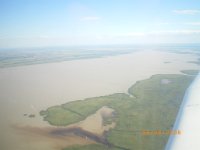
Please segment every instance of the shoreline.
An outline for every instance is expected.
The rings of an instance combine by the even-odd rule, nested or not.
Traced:
[[[2,124],[2,132],[5,136],[0,138],[9,138],[13,144],[11,145],[5,141],[2,144],[5,150],[10,150],[14,147],[21,150],[23,149],[18,143],[26,147],[27,147],[26,143],[21,143],[23,138],[18,134],[13,134],[11,129],[9,127],[10,124],[28,125],[39,126],[41,127],[50,125],[42,120],[42,117],[38,116],[39,110],[45,109],[51,106],[71,101],[84,99],[87,97],[93,97],[105,95],[109,95],[115,93],[126,93],[128,88],[134,84],[139,80],[143,80],[148,78],[154,74],[183,74],[179,72],[179,70],[190,69],[195,69],[198,67],[194,64],[186,63],[186,60],[193,60],[197,57],[193,55],[182,55],[171,53],[151,51],[153,52],[137,52],[137,53],[119,56],[86,60],[79,60],[68,62],[45,64],[35,65],[4,69],[0,69],[0,82],[5,86],[1,86],[1,106],[5,106],[1,110],[1,116],[4,121]],[[24,117],[24,114],[36,114],[36,117],[31,119]],[[34,150],[37,144],[33,142],[29,146],[30,150]],[[44,141],[50,150],[55,150],[48,141]],[[3,114],[9,114],[9,120],[4,120],[5,116]],[[172,61],[168,64],[164,64],[165,61]],[[15,110],[14,113],[9,110]],[[146,68],[147,64],[149,67]],[[45,145],[40,142],[43,146]],[[29,139],[29,137],[24,139]]]
[[[113,145],[120,147],[124,147],[126,149],[131,149],[131,147],[122,144],[118,144],[114,141],[110,139],[113,135],[113,131],[116,132],[116,131],[121,133],[119,138],[122,136],[128,134],[125,132],[129,131],[131,133],[135,134],[135,131],[131,128],[135,128],[134,124],[124,130],[125,129],[121,129],[124,125],[128,121],[128,122],[135,118],[139,117],[136,121],[140,122],[141,117],[136,115],[131,116],[132,113],[138,113],[132,105],[140,106],[140,102],[143,105],[152,105],[151,103],[154,103],[155,99],[161,99],[155,95],[151,95],[153,99],[148,99],[153,102],[150,103],[145,100],[140,100],[145,98],[143,94],[140,93],[147,87],[147,90],[150,85],[153,90],[155,87],[155,92],[151,91],[150,94],[154,93],[155,94],[161,95],[162,98],[165,99],[164,95],[158,92],[158,87],[161,93],[162,91],[162,87],[165,92],[165,87],[169,88],[166,89],[171,91],[171,95],[175,94],[173,90],[177,91],[173,87],[176,86],[180,87],[183,81],[181,80],[186,80],[186,86],[193,77],[187,75],[165,74],[157,74],[159,75],[154,75],[149,78],[145,80],[139,81],[130,87],[128,91],[130,95],[124,94],[126,93],[121,93],[98,97],[91,98],[80,101],[75,101],[68,103],[63,104],[59,106],[53,106],[49,108],[45,111],[43,111],[44,119],[49,122],[49,123],[58,127],[61,126],[71,125],[71,120],[66,118],[64,120],[63,117],[67,115],[71,119],[70,115],[75,117],[73,113],[85,115],[92,114],[97,109],[103,106],[108,106],[116,111],[116,116],[112,119],[116,123],[116,127],[111,130],[108,135],[108,142]],[[158,101],[158,103],[164,103],[160,106],[157,104],[153,106],[153,110],[145,106],[143,109],[150,109],[148,113],[152,115],[155,108],[162,112],[166,115],[167,111],[171,109],[172,115],[168,114],[171,119],[167,123],[166,120],[162,120],[163,117],[158,114],[158,118],[153,121],[160,122],[161,126],[159,125],[153,127],[158,130],[158,129],[165,130],[170,128],[171,124],[174,124],[173,120],[175,120],[176,112],[178,112],[179,105],[182,100],[181,97],[183,97],[181,90],[180,91],[179,95],[179,100],[174,104],[170,97],[166,98],[167,106],[165,101]],[[139,126],[141,131],[149,128],[149,125],[144,124],[145,128],[143,129]],[[167,140],[169,135],[163,136],[164,140],[163,142]],[[76,118],[78,120],[72,122],[82,122],[82,119]],[[127,121],[129,114],[132,119]],[[70,112],[68,111],[68,107],[74,111]],[[62,123],[57,119],[61,117],[62,119]],[[80,110],[78,106],[82,107],[84,111]],[[142,121],[145,122],[152,118],[149,118]],[[96,107],[94,111],[90,106]],[[142,136],[138,132],[138,137]],[[122,126],[121,128],[119,125],[119,121]],[[122,107],[128,107],[128,110]],[[121,115],[123,110],[125,114]],[[129,96],[134,94],[134,97]],[[180,88],[186,88],[184,86]],[[138,91],[140,88],[142,91]],[[162,106],[167,107],[165,108],[161,107]],[[172,90],[170,87],[173,86]],[[92,105],[94,104],[98,107]],[[63,122],[65,120],[68,122]],[[148,95],[148,91],[146,94]],[[139,86],[144,85],[141,87]],[[157,147],[156,145],[153,146]],[[150,121],[154,124],[152,121]],[[130,111],[129,109],[130,106]]]

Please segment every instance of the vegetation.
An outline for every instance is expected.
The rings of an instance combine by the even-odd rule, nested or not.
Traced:
[[[110,148],[106,146],[98,144],[90,144],[92,145],[78,146],[80,145],[70,147],[68,148],[63,149],[66,150],[81,150],[79,149],[84,150],[122,150],[118,148]]]
[[[72,123],[80,121],[84,119],[89,115],[95,112],[103,106],[107,106],[115,110],[115,115],[111,120],[116,122],[116,127],[110,131],[107,135],[107,141],[115,146],[108,149],[112,150],[122,146],[123,149],[150,150],[163,150],[169,136],[170,135],[143,135],[141,131],[147,130],[151,131],[160,130],[164,131],[172,129],[174,122],[185,92],[187,88],[195,76],[179,75],[153,75],[150,79],[139,81],[128,90],[129,94],[121,93],[105,96],[90,98],[81,101],[77,101],[68,103],[58,106],[54,106],[49,108],[45,111],[41,111],[41,115],[43,115],[45,120],[49,122],[50,124],[58,126],[63,126],[68,125]],[[109,148],[104,145],[89,145],[85,146],[79,146],[69,147],[64,150],[88,150],[92,149],[99,150],[105,150]],[[171,82],[163,83],[162,80],[167,80]]]
[[[40,64],[52,62],[57,62],[75,60],[84,59],[99,58],[109,56],[114,56],[124,54],[128,54],[134,52],[134,50],[127,50],[123,48],[123,50],[114,50],[116,51],[108,50],[97,50],[96,51],[94,47],[88,47],[92,49],[91,50],[87,50],[79,47],[75,48],[69,47],[49,47],[45,48],[29,48],[28,50],[22,49],[9,49],[9,51],[13,51],[9,53],[8,54],[8,49],[0,49],[0,68],[13,67],[18,66],[31,65],[36,64]]]
[[[188,75],[197,75],[199,72],[199,70],[182,70],[181,72]]]
[[[35,114],[31,114],[27,117],[32,118],[36,117],[35,116]]]
[[[166,61],[164,62],[165,64],[172,63],[170,61]]]

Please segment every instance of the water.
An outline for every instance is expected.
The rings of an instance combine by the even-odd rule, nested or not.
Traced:
[[[51,106],[60,104],[75,100],[111,94],[119,92],[127,92],[128,88],[136,82],[136,81],[148,78],[152,75],[157,74],[179,74],[179,71],[185,69],[199,69],[199,66],[186,62],[198,59],[198,55],[173,53],[158,51],[139,51],[133,53],[115,56],[110,56],[103,58],[99,58],[68,61],[62,62],[41,64],[0,69],[0,130],[0,149],[7,150],[38,150],[45,149],[52,150],[59,149],[55,145],[58,141],[47,139],[43,137],[39,137],[15,130],[12,126],[16,125],[25,126],[36,126],[38,127],[49,126],[48,123],[44,122],[39,115],[39,111],[47,108]],[[36,118],[29,118],[23,114],[35,114]]]

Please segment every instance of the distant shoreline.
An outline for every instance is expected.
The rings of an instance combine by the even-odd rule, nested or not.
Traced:
[[[77,60],[86,59],[98,58],[102,58],[110,56],[116,56],[125,54],[129,54],[135,52],[144,50],[148,50],[163,51],[172,53],[185,54],[190,54],[191,49],[187,48],[191,45],[177,44],[168,44],[170,45],[163,44],[158,45],[152,45],[148,48],[147,45],[121,45],[99,46],[101,47],[93,46],[85,46],[81,47],[77,46],[71,47],[51,47],[19,48],[14,48],[0,49],[0,69],[3,68],[15,67],[20,66],[32,65],[49,63],[60,62]],[[196,44],[191,46],[193,47],[192,52],[192,54],[200,55],[198,51],[200,46],[200,45]],[[188,61],[188,63],[192,63],[199,64],[199,59],[196,61]],[[166,61],[163,63],[172,63],[167,61]],[[169,51],[169,47],[171,48]]]
[[[137,51],[138,50],[128,49],[123,49],[123,48],[119,50],[82,50],[76,49],[64,50],[66,49],[60,50],[44,50],[46,49],[38,50],[26,50],[28,51],[22,50],[12,50],[12,52],[7,52],[6,50],[2,51],[0,51],[0,69],[3,68],[7,68],[14,67],[31,65],[42,64],[60,62],[77,60],[88,59],[99,58],[103,58],[111,56],[116,56],[120,55],[129,54]]]

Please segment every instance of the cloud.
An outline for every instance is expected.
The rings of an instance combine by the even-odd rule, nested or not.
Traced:
[[[171,35],[187,35],[200,34],[200,30],[161,30],[159,31],[142,32],[130,32],[126,34],[120,36],[129,37],[137,37],[152,36],[156,36]]]
[[[135,36],[138,37],[144,36],[148,35],[144,32],[129,32],[131,33],[127,33],[126,36],[135,37]]]
[[[189,10],[173,10],[174,13],[180,14],[193,15],[200,14],[200,10],[190,9],[191,10],[187,9]]]
[[[49,36],[45,35],[41,35],[37,38],[45,39],[46,38],[51,38]]]
[[[167,30],[165,31],[156,31],[150,32],[150,34],[157,35],[185,35],[196,34],[200,34],[200,30]]]
[[[196,26],[200,26],[200,22],[188,22],[184,24]]]
[[[175,26],[185,25],[196,26],[200,26],[200,22],[157,22],[159,23],[154,23],[154,25],[177,25]]]
[[[84,21],[95,21],[100,20],[100,17],[94,16],[87,16],[83,17],[79,20]]]

